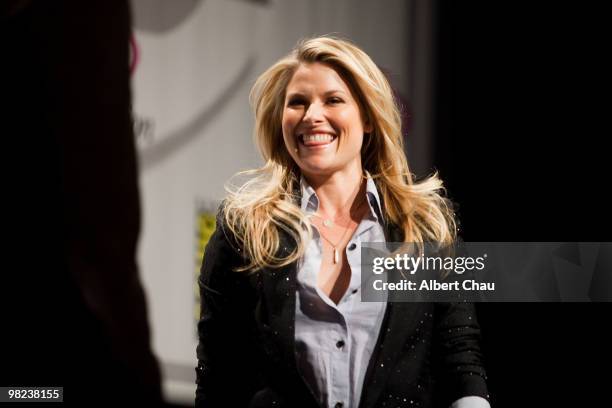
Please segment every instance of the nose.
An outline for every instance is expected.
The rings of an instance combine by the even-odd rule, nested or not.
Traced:
[[[311,103],[308,108],[302,120],[306,123],[321,123],[324,119],[324,110],[320,103]]]

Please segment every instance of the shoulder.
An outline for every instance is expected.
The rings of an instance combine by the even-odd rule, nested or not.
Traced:
[[[210,279],[213,273],[217,274],[221,271],[229,271],[239,267],[244,260],[244,252],[235,235],[229,227],[225,218],[224,201],[220,206],[217,212],[215,229],[204,249],[204,253],[201,271],[201,279],[205,280]]]
[[[219,206],[216,217],[216,224],[214,236],[219,243],[225,249],[229,250],[234,253],[235,256],[239,257],[244,254],[243,247],[240,243],[236,235],[228,225],[226,214],[226,199]]]

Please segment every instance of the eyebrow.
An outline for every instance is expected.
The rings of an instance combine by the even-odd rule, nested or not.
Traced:
[[[346,92],[343,91],[339,89],[334,89],[332,90],[327,91],[322,95],[326,96],[330,96],[330,95],[338,93],[346,95]],[[304,93],[300,92],[295,92],[287,95],[287,98],[295,97],[300,96],[302,97],[305,96]]]

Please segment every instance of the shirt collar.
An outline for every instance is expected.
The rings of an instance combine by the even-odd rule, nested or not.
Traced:
[[[303,212],[308,213],[313,213],[317,211],[319,203],[316,193],[312,187],[308,183],[302,175],[300,178],[301,200],[301,208]]]
[[[366,192],[371,215],[375,221],[379,221],[379,214],[381,218],[380,223],[384,223],[383,213],[380,202],[380,197],[375,183],[370,174],[366,170]],[[311,214],[318,211],[319,201],[315,191],[307,182],[303,176],[300,176],[301,202],[301,210],[307,214]]]

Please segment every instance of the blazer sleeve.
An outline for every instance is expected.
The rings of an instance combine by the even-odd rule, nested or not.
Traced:
[[[460,302],[462,303],[435,303],[435,310],[435,354],[437,358],[436,365],[438,372],[436,376],[438,383],[437,399],[439,400],[436,406],[448,407],[454,401],[467,396],[476,396],[489,399],[486,381],[486,374],[483,363],[483,358],[480,347],[480,329],[476,316],[474,303]]]
[[[246,407],[259,388],[258,351],[256,347],[256,327],[254,315],[256,300],[255,291],[249,282],[248,272],[235,272],[234,268],[241,265],[242,260],[241,251],[227,234],[227,229],[223,227],[222,217],[218,216],[216,229],[206,246],[204,259],[198,281],[201,299],[201,313],[198,325],[198,335],[196,379],[197,385],[195,403],[196,407]]]

